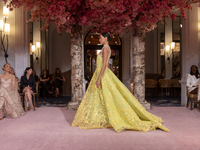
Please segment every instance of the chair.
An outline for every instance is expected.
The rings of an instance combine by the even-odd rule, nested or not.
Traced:
[[[159,79],[159,85],[161,89],[161,97],[163,97],[163,89],[167,89],[165,90],[169,89],[170,95],[172,94],[172,82],[170,80],[164,79]]]
[[[145,89],[154,89],[154,95],[157,95],[155,93],[157,90],[157,84],[158,82],[156,80],[152,79],[145,79]]]
[[[171,79],[172,83],[173,93],[173,97],[175,97],[176,93],[176,89],[180,89],[181,91],[181,85],[178,79]]]
[[[33,102],[34,110],[35,112],[35,98],[37,95],[37,106],[39,109],[39,101],[38,94],[39,96],[38,91],[38,87],[39,85],[37,81],[36,83],[36,93],[32,93],[33,98]],[[21,98],[23,106],[23,108],[25,104],[24,103],[24,96],[25,94],[20,92],[19,94]],[[20,84],[19,82],[19,86],[20,88]]]
[[[21,93],[20,90],[20,82],[18,82],[18,91],[21,98],[22,107],[24,108],[24,93]]]
[[[36,91],[37,92],[33,93],[32,92],[33,100],[34,105],[33,103],[34,107],[34,112],[35,110],[35,98],[37,95],[37,106],[39,109],[39,97],[38,99],[39,94],[38,89],[39,84],[40,83],[36,82]]]
[[[189,93],[188,88],[189,87],[186,87],[187,93],[187,105],[186,106],[187,108],[190,102],[190,110],[192,110],[192,105],[195,104],[199,104],[199,111],[200,109],[200,101],[197,100],[198,95],[197,94],[193,94]]]

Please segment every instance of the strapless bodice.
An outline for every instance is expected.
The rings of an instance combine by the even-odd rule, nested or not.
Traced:
[[[12,85],[12,82],[11,78],[10,78],[6,80],[4,78],[0,78],[0,86],[2,86],[6,88],[7,88]]]

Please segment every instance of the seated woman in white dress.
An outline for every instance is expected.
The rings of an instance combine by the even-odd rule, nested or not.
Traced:
[[[11,70],[10,64],[6,63],[3,67],[4,74],[0,74],[0,120],[2,120],[4,116],[5,117],[16,118],[21,116],[24,115],[24,111],[22,107],[21,100],[20,96],[17,90],[16,91],[15,76],[11,74],[10,73],[10,68]]]
[[[192,65],[190,69],[190,74],[187,75],[186,85],[188,89],[189,93],[193,94],[197,94],[198,90],[199,80],[199,72],[197,66],[193,65]]]

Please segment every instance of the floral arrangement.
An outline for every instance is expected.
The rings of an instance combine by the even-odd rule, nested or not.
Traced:
[[[24,7],[24,10],[31,11],[31,15],[32,17],[29,21],[41,20],[46,22],[42,29],[42,30],[46,29],[51,21],[57,26],[57,30],[60,34],[62,30],[66,30],[66,32],[70,33],[73,26],[77,25],[86,26],[93,29],[95,33],[96,32],[102,32],[109,31],[109,32],[122,35],[126,29],[131,28],[133,24],[136,24],[139,28],[144,29],[147,31],[153,30],[158,22],[165,23],[162,21],[166,18],[170,17],[175,20],[176,15],[172,13],[172,9],[178,9],[181,13],[183,18],[185,18],[185,11],[191,9],[191,3],[200,2],[200,0],[11,0],[8,5],[11,11],[14,8]],[[6,3],[9,0],[2,0]]]

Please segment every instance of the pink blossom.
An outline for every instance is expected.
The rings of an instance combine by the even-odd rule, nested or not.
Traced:
[[[70,33],[73,26],[77,24],[91,28],[96,27],[93,32],[109,31],[113,33],[118,33],[122,36],[124,31],[132,26],[132,22],[136,22],[136,25],[143,29],[147,31],[153,30],[156,26],[156,23],[159,22],[163,23],[163,19],[170,17],[175,20],[176,15],[172,13],[172,8],[178,9],[181,13],[183,18],[187,17],[185,16],[186,10],[192,9],[190,3],[199,2],[200,0],[162,0],[105,0],[11,0],[7,7],[11,10],[14,8],[18,8],[23,6],[25,11],[31,11],[31,19],[28,21],[42,20],[46,22],[42,30],[45,30],[48,26],[51,21],[57,26],[57,30],[60,34],[62,30],[66,30],[66,32]],[[8,0],[3,0],[5,4]]]
[[[170,16],[172,20],[175,20],[177,16],[178,15],[172,14]]]

